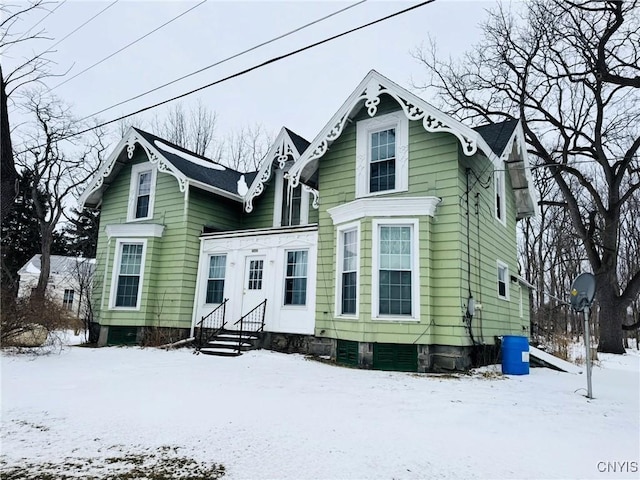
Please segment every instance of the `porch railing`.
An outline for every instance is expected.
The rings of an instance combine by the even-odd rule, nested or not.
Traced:
[[[229,299],[224,299],[224,301],[208,314],[201,319],[196,325],[198,332],[198,340],[196,350],[199,351],[203,344],[211,338],[219,334],[224,328],[226,324],[225,313],[226,315],[226,305]]]
[[[238,350],[239,352],[243,341],[242,337],[244,333],[260,333],[264,331],[264,323],[266,311],[267,299],[266,299],[253,309],[241,317],[234,325],[239,325],[238,346]]]

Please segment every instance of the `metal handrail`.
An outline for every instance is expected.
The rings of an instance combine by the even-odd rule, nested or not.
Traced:
[[[214,336],[224,329],[226,322],[225,318],[226,312],[226,305],[229,299],[227,297],[223,302],[207,315],[202,317],[202,319],[196,324],[196,328],[199,328],[199,338],[196,350],[200,350],[203,344],[203,333],[205,329],[211,330],[215,330],[215,333],[210,336]],[[221,316],[213,317],[216,313],[220,312],[221,309]],[[216,324],[220,322],[219,326]]]
[[[238,351],[240,354],[242,343],[242,335],[245,330],[244,329],[245,324],[258,324],[259,327],[251,331],[256,333],[264,331],[264,322],[266,313],[266,309],[267,299],[266,299],[253,309],[244,315],[237,321],[233,324],[234,326],[240,324],[238,339]],[[261,308],[261,314],[256,312]],[[253,320],[253,318],[259,318],[259,320]],[[249,316],[252,319],[246,320]]]

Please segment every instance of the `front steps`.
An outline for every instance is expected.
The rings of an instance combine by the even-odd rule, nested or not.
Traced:
[[[234,330],[224,330],[211,339],[200,348],[198,352],[208,355],[233,357],[241,355],[242,352],[260,348],[260,337],[254,332],[242,332]]]

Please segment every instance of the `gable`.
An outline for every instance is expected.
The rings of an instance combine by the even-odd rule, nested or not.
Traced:
[[[142,150],[150,163],[160,171],[172,175],[178,183],[179,191],[186,194],[190,185],[225,197],[236,201],[241,202],[248,185],[255,177],[255,173],[244,174],[214,162],[144,131],[131,127],[102,165],[97,173],[78,200],[81,206],[96,207],[100,205],[104,192],[119,174],[124,166],[130,164],[136,151]]]
[[[442,132],[453,135],[457,140],[464,155],[471,156],[480,151],[491,160],[496,170],[505,169],[505,161],[513,150],[513,145],[518,144],[517,153],[522,162],[521,168],[529,169],[525,148],[522,147],[524,139],[519,124],[507,123],[499,127],[483,128],[479,131],[468,127],[433,107],[425,101],[376,72],[372,70],[353,92],[313,141],[288,172],[289,181],[294,188],[300,182],[305,182],[318,189],[317,176],[319,163],[335,140],[341,136],[347,124],[351,123],[363,110],[371,118],[376,117],[383,97],[390,97],[397,103],[403,115],[410,121],[420,121],[427,132]],[[519,217],[531,215],[536,211],[534,190],[529,171],[525,170],[526,185],[517,195]]]

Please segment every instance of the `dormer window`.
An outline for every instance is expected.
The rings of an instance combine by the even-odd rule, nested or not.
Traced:
[[[301,224],[302,185],[299,185],[290,192],[288,186],[288,182],[284,182],[282,194],[283,198],[282,205],[281,226],[292,226]]]
[[[396,165],[395,140],[396,128],[391,128],[370,133],[370,146],[371,150],[370,155],[369,190],[370,193],[380,192],[395,189],[395,175]]]
[[[138,185],[137,190],[135,218],[147,218],[149,210],[149,203],[151,188],[151,170],[138,173]]]
[[[154,190],[155,190],[156,170],[150,163],[141,163],[133,166],[131,172],[130,193],[129,198],[128,221],[144,220],[153,218]]]
[[[408,121],[403,112],[394,112],[358,122],[357,127],[356,152],[356,198],[405,191],[408,191]]]
[[[290,190],[288,181],[284,178],[284,171],[278,168],[275,172],[275,200],[273,226],[278,227],[305,225],[309,223],[309,214],[310,194],[302,189],[302,185],[298,185],[295,189]]]
[[[495,171],[494,176],[495,198],[495,218],[501,222],[501,223],[506,224],[505,187],[505,173],[503,169],[499,171]]]

